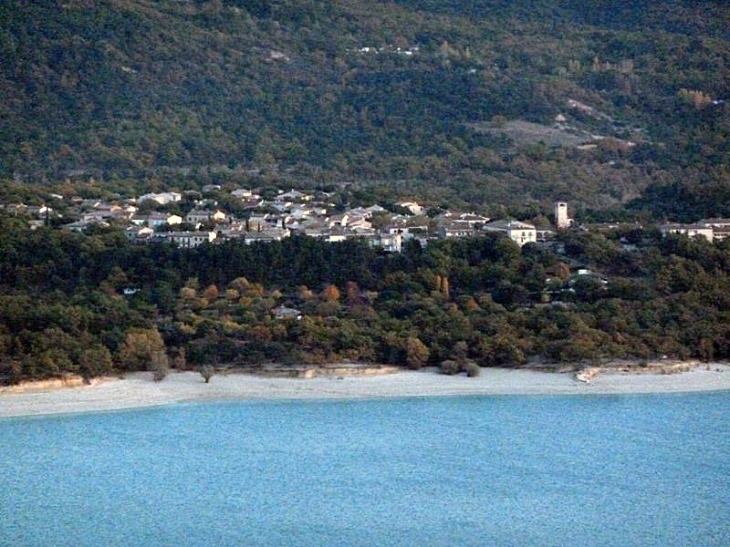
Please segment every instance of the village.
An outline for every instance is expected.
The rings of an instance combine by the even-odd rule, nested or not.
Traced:
[[[111,200],[74,198],[67,199],[57,194],[49,195],[49,204],[27,205],[20,203],[0,204],[0,209],[8,213],[27,216],[30,230],[49,225],[65,230],[82,233],[99,228],[118,227],[133,243],[150,243],[169,242],[179,247],[190,248],[206,243],[217,244],[233,239],[246,243],[279,241],[293,235],[303,235],[329,242],[337,242],[352,238],[363,238],[373,247],[388,252],[400,252],[407,241],[415,240],[424,246],[432,239],[466,237],[492,232],[504,234],[520,245],[548,240],[554,234],[553,230],[514,220],[494,220],[474,212],[432,211],[414,201],[399,201],[388,209],[379,205],[361,207],[335,206],[332,193],[322,192],[307,193],[293,189],[266,199],[254,190],[236,189],[227,193],[238,205],[243,214],[233,215],[214,198],[223,191],[217,184],[204,187],[203,194],[174,192],[151,193],[134,198]],[[556,204],[557,228],[567,228],[571,221],[567,216],[567,203]]]
[[[247,244],[277,241],[298,234],[330,242],[339,242],[354,238],[364,239],[372,247],[387,252],[400,252],[408,241],[415,240],[423,247],[435,239],[463,238],[493,233],[505,235],[521,247],[529,243],[545,244],[552,241],[557,231],[575,227],[566,202],[554,203],[552,225],[538,225],[512,219],[494,219],[472,212],[459,212],[427,207],[414,201],[399,201],[387,207],[377,205],[352,207],[334,204],[335,193],[321,191],[308,193],[294,189],[265,198],[258,190],[241,189],[225,190],[219,185],[207,185],[202,192],[166,192],[146,194],[136,197],[107,200],[76,197],[66,198],[58,194],[49,194],[47,204],[0,203],[0,211],[27,217],[30,230],[46,225],[73,232],[83,233],[101,228],[117,227],[134,243],[170,243],[182,248],[193,248],[205,243],[216,244],[234,240]],[[725,239],[730,232],[730,219],[701,219],[693,224],[666,223],[659,226],[662,235],[676,234],[704,238],[711,242]],[[600,230],[619,228],[619,223],[576,227],[580,229],[594,228]],[[235,203],[238,214],[231,214],[230,209],[218,202],[222,195],[226,197],[226,204]]]

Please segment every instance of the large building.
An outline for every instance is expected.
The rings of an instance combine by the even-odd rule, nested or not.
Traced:
[[[520,246],[530,243],[535,243],[537,239],[536,234],[536,229],[533,225],[513,220],[501,220],[488,223],[483,226],[482,230],[488,232],[496,232],[505,234],[516,243]]]

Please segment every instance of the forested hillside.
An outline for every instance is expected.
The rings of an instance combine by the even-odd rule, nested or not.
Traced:
[[[703,189],[728,187],[730,100],[730,4],[720,1],[591,1],[563,0],[402,1],[236,0],[190,1],[156,0],[4,0],[0,8],[0,177],[24,182],[93,176],[110,184],[116,179],[148,179],[150,183],[192,187],[215,179],[303,185],[342,181],[407,189],[429,198],[480,204],[568,199],[591,207],[607,208],[638,198],[637,208],[647,204],[651,195],[705,195]],[[652,211],[657,215],[693,216],[676,204]],[[730,214],[730,203],[715,203],[711,214]]]

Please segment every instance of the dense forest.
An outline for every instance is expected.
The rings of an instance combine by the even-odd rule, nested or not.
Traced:
[[[265,363],[323,363],[343,360],[388,363],[411,367],[472,362],[482,366],[515,366],[537,359],[549,362],[591,362],[619,358],[646,359],[665,355],[677,358],[721,359],[730,357],[730,244],[661,236],[655,230],[632,229],[607,233],[567,232],[551,246],[525,245],[522,249],[507,238],[492,236],[436,241],[424,248],[412,241],[401,254],[383,254],[356,240],[331,244],[298,235],[280,242],[246,245],[235,241],[185,250],[166,245],[131,245],[119,230],[108,229],[85,235],[44,228],[28,233],[19,217],[0,215],[0,279],[0,376],[5,383],[75,371],[87,377],[117,371],[215,366],[253,367]],[[283,318],[276,313],[283,306],[298,311],[301,317]]]
[[[539,202],[562,199],[601,210],[626,204],[657,215],[685,217],[689,210],[655,203],[655,196],[689,194],[700,199],[716,190],[730,194],[728,131],[730,124],[730,51],[728,2],[679,0],[650,1],[500,0],[460,1],[178,0],[5,0],[0,5],[0,177],[28,183],[93,177],[110,185],[143,180],[149,186],[197,187],[212,180],[305,186],[346,181],[365,187],[380,186],[416,193],[423,198],[475,205]],[[716,213],[730,213],[730,203],[724,199]]]

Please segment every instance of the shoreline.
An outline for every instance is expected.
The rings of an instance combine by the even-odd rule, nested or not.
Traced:
[[[59,388],[33,392],[0,394],[0,418],[55,415],[137,409],[183,403],[241,400],[274,401],[299,400],[346,400],[391,398],[508,395],[632,395],[659,393],[692,393],[730,390],[730,365],[714,363],[709,370],[701,367],[677,374],[629,374],[603,371],[588,383],[576,380],[573,374],[520,369],[483,368],[479,377],[445,376],[432,369],[368,376],[297,378],[276,378],[240,373],[213,376],[208,385],[197,372],[172,372],[161,382],[153,382],[151,373],[143,372],[132,374],[123,379],[115,378],[102,379],[87,386]]]
[[[273,401],[296,400],[345,400],[416,397],[514,395],[620,395],[730,391],[730,365],[713,362],[710,367],[700,366],[686,372],[671,374],[634,374],[603,370],[587,382],[578,380],[573,374],[521,369],[486,368],[479,377],[445,376],[432,369],[363,376],[320,376],[306,379],[258,376],[242,373],[215,375],[207,385],[198,372],[171,372],[163,382],[153,382],[151,373],[135,373],[123,378],[104,378],[85,386],[72,386],[38,391],[0,394],[0,418],[68,414],[137,409],[183,403],[241,400]]]

